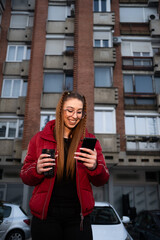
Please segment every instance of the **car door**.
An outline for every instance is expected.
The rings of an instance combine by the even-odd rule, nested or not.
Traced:
[[[11,212],[11,208],[10,206],[6,206],[3,204],[1,204],[0,207],[0,240],[3,236],[5,232],[6,234],[7,229],[10,227],[11,223],[11,217],[10,219]]]
[[[160,238],[156,233],[157,229],[156,228],[156,223],[155,223],[153,218],[151,214],[149,213],[147,214],[146,212],[146,217],[147,221],[146,224],[147,222],[146,227],[146,232],[145,230],[146,234],[146,239],[149,240],[160,240]]]

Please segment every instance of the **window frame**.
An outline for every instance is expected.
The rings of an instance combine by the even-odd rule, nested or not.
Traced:
[[[14,116],[12,117],[2,116],[4,117],[0,117],[0,123],[5,123],[6,127],[5,132],[5,136],[3,137],[0,136],[0,139],[22,139],[23,137],[23,133],[21,137],[19,137],[20,129],[19,131],[20,121],[23,121],[23,125],[24,123],[24,118],[20,117],[20,118]],[[16,128],[15,135],[14,137],[10,137],[8,136],[9,132],[9,129],[10,123],[16,123]]]
[[[18,12],[14,11],[16,12],[11,12],[10,27],[10,29],[24,29],[28,27],[33,27],[32,23],[30,26],[30,18],[32,18],[33,17],[34,19],[34,14],[33,13],[25,12]],[[17,27],[12,26],[13,22],[14,22],[12,18],[12,16],[16,16],[14,15],[18,16],[19,15],[23,16],[27,16],[27,20],[25,25],[23,27],[19,27],[15,26]]]
[[[94,65],[94,88],[109,88],[113,87],[113,67],[112,66],[104,65]],[[96,81],[95,74],[95,68],[108,68],[110,71],[110,86],[96,86],[95,81],[96,83],[95,79]]]
[[[50,93],[50,94],[54,93],[52,94],[57,93],[62,93],[66,88],[66,80],[67,76],[72,76],[73,78],[73,75],[71,74],[66,74],[62,72],[44,72],[43,83],[43,93],[46,94]],[[44,91],[45,77],[45,75],[48,75],[46,74],[50,75],[54,75],[54,74],[58,75],[58,74],[63,76],[62,88],[61,91]],[[72,91],[73,89],[73,83],[72,85],[72,89],[68,89],[68,91]]]
[[[136,92],[136,87],[135,76],[151,76],[151,77],[153,92],[148,93],[150,92],[147,93],[148,94],[156,94],[155,78],[153,74],[147,74],[131,73],[132,74],[128,73],[123,73],[123,77],[124,89],[124,93],[126,94],[130,93],[128,94],[135,94],[133,93],[140,94],[140,92]],[[129,92],[125,91],[125,87],[124,76],[128,76],[127,75],[132,77],[132,84],[133,92]],[[145,91],[144,94],[146,94],[146,93]],[[143,95],[143,92],[141,92],[142,93]]]
[[[27,93],[27,92],[26,90],[26,95],[23,96],[23,94],[22,96],[24,88],[24,84],[26,81],[28,86],[28,84],[27,80],[23,79],[17,79],[11,78],[13,79],[8,78],[4,78],[3,81],[2,89],[1,98],[15,98],[22,97],[26,97]],[[5,81],[8,81],[6,80],[11,80],[11,83],[10,96],[4,96],[3,94],[5,87]],[[14,81],[15,81],[18,80],[20,81],[20,85],[19,92],[18,96],[12,96],[14,85]]]
[[[94,133],[97,134],[116,134],[116,110],[114,106],[103,106],[105,105],[101,106],[103,105],[99,106],[98,105],[94,107]],[[112,124],[113,122],[112,130],[108,131],[104,130],[100,131],[100,132],[96,130],[96,125],[95,121],[96,117],[95,114],[96,116],[96,111],[99,112],[111,112],[112,114]],[[103,123],[104,121],[105,120],[105,122],[107,122],[106,120],[107,119],[103,119]],[[104,115],[103,118],[105,118],[105,117]]]
[[[126,145],[127,151],[158,151],[160,147],[160,141],[159,143],[160,135],[160,118],[159,114],[155,113],[143,113],[137,112],[139,113],[129,112],[125,112],[125,127]],[[127,133],[126,124],[127,126],[126,120],[127,122],[127,117],[132,117],[134,126],[133,127],[133,132],[129,133]],[[151,134],[149,131],[150,127],[149,122],[149,118],[155,118],[156,120],[155,125],[153,125],[153,128],[155,128],[155,133],[158,133],[156,134]],[[144,122],[144,126],[145,131],[144,134],[139,133],[138,130],[140,126],[140,122],[138,125],[138,117],[140,117],[145,118],[141,120]],[[151,142],[150,140],[151,138]]]
[[[29,49],[31,52],[31,47],[30,46],[22,45],[8,45],[7,49],[6,62],[22,62],[24,60],[30,60],[30,58],[27,58],[28,52]],[[17,60],[18,47],[23,47],[24,48],[23,52],[23,56],[22,60]],[[9,57],[9,51],[10,47],[15,47],[15,49],[14,60],[10,60],[8,59]]]
[[[104,0],[106,1],[106,5],[105,3],[106,7],[105,5],[106,11],[102,11],[102,4],[101,4],[103,0],[97,0],[98,2],[98,11],[95,11],[95,7],[94,0],[93,1],[93,12],[110,12],[111,10],[111,5],[109,0]]]
[[[126,112],[125,115],[125,119],[126,121],[126,117],[132,117],[134,118],[134,122],[135,126],[134,125],[135,131],[133,134],[129,134],[127,135],[135,136],[135,135],[138,136],[142,134],[138,134],[137,131],[137,125],[138,127],[137,118],[140,117],[145,118],[145,124],[147,124],[146,122],[147,118],[155,118],[157,119],[156,123],[157,121],[156,126],[157,124],[157,130],[158,134],[156,135],[160,135],[160,115],[157,113],[130,113]],[[147,132],[143,135],[145,136],[148,135],[146,136],[151,136],[153,135],[149,135]],[[148,131],[148,125],[146,126],[147,130]],[[126,128],[125,131],[125,133],[127,136],[126,132]]]
[[[73,7],[73,5],[69,6],[65,5],[50,5],[49,3],[48,8],[48,12],[47,21],[56,21],[65,22],[66,18],[69,16],[71,16],[71,11]],[[50,16],[53,15],[53,11],[54,10],[51,11],[51,9],[51,8],[55,8],[56,7],[64,7],[65,9],[65,15],[62,16],[64,16],[63,19],[57,18],[59,19],[55,18],[55,19],[50,18]],[[50,10],[52,13],[51,15],[49,15],[50,13]]]
[[[56,117],[56,109],[53,111],[41,111],[40,116],[40,131],[43,130],[43,129],[48,122],[55,119]],[[43,124],[42,120],[43,122],[42,118],[46,116],[47,117],[49,117],[49,121],[44,125]]]

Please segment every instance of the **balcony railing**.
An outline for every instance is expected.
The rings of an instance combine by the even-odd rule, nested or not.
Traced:
[[[121,35],[138,35],[142,36],[147,35],[149,36],[150,35],[149,24],[150,23],[120,23],[120,31]]]
[[[127,151],[160,151],[160,136],[158,135],[147,135],[149,136],[143,135],[138,135],[134,136],[126,136],[126,143]]]
[[[151,57],[137,57],[133,56],[133,57],[128,56],[124,56],[123,58],[122,67],[125,70],[142,70],[153,71],[153,58]]]

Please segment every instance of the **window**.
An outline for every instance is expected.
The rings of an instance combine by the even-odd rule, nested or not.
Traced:
[[[64,39],[48,39],[47,38],[46,43],[45,55],[62,55],[65,48],[64,45]]]
[[[144,58],[142,57],[152,57],[153,55],[152,45],[151,42],[147,41],[143,40],[145,41],[140,42],[136,41],[122,41],[121,46],[122,56],[127,56],[131,57],[130,56],[140,57]]]
[[[119,224],[120,222],[115,212],[112,207],[99,207],[95,206],[91,214],[91,224],[97,225],[101,224],[99,225],[106,225]]]
[[[7,98],[18,98],[20,96],[26,96],[27,92],[27,81],[25,81],[21,79],[5,79],[3,80],[2,93],[2,97]]]
[[[151,105],[156,104],[156,102],[154,94],[160,94],[160,77],[155,77],[151,75],[129,75],[125,74],[124,76],[123,74],[124,86],[124,92],[127,94],[135,94],[135,101],[137,102],[134,102],[134,99],[129,97],[125,97],[125,103],[128,104],[146,105],[145,104]],[[140,94],[142,96],[137,96],[136,98],[136,94]]]
[[[111,67],[101,67],[95,66],[94,70],[95,86],[96,87],[111,87],[112,85],[111,71]]]
[[[73,76],[71,75],[65,75],[62,73],[45,73],[44,76],[44,92],[47,93],[60,93],[64,91],[65,89],[71,91],[73,90]]]
[[[108,40],[96,40],[95,38],[95,47],[108,47]]]
[[[56,118],[56,112],[55,111],[53,112],[41,112],[40,128],[40,130],[43,130],[46,124],[50,121]]]
[[[31,48],[27,46],[19,45],[20,46],[16,45],[15,46],[13,45],[9,45],[8,47],[7,54],[7,58],[6,60],[10,62],[15,62],[13,61],[20,62],[24,60],[29,60],[30,58]]]
[[[157,114],[137,114],[137,115],[133,113],[127,114],[126,112],[125,121],[125,130],[127,137],[127,149],[130,150],[136,150],[134,149],[143,150],[158,150],[160,147],[159,139],[160,137],[160,116]]]
[[[160,77],[154,77],[155,86],[155,90],[156,94],[160,94]]]
[[[94,132],[97,133],[108,134],[112,134],[116,133],[115,113],[115,109],[113,107],[97,106],[96,105],[94,112]]]
[[[94,12],[103,12],[110,11],[110,1],[108,0],[94,0]]]
[[[157,8],[155,7],[150,8],[146,7],[120,7],[120,22],[128,22],[126,23],[133,22],[131,23],[136,22],[142,23],[144,22],[148,22],[149,20],[150,15],[154,15],[157,16]]]
[[[71,16],[71,7],[67,6],[49,6],[48,9],[48,20],[51,21],[66,21],[64,20],[68,17],[66,16]]]
[[[129,92],[144,93],[152,93],[154,92],[154,88],[153,84],[152,75],[124,75],[123,80],[124,78],[124,88],[125,92]]]
[[[129,92],[144,93],[152,93],[156,92],[156,93],[160,94],[160,77],[154,77],[151,75],[124,75],[124,82],[125,92]]]
[[[11,15],[10,28],[21,28],[32,27],[33,25],[33,16],[29,16],[26,12],[26,14],[20,14],[16,13]]]
[[[22,138],[23,134],[23,120],[21,119],[2,119],[1,117],[0,122],[0,138],[8,138],[12,139],[17,138]]]
[[[111,32],[110,32],[106,29],[102,29],[104,30],[97,28],[99,27],[95,27],[94,29],[93,36],[93,41],[94,41],[93,43],[94,47],[111,47]]]

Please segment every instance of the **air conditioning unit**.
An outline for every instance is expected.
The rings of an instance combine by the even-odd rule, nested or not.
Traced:
[[[160,19],[159,18],[159,14],[151,14],[149,17],[150,22],[152,20]]]
[[[114,45],[119,44],[121,43],[121,37],[119,36],[115,37],[113,37],[113,44],[116,44]]]

